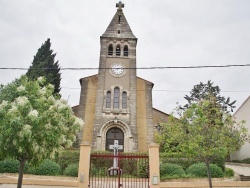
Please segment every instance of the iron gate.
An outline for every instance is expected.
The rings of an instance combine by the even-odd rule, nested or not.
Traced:
[[[91,154],[90,159],[89,187],[92,188],[121,188],[119,187],[126,188],[149,188],[149,159],[148,155],[144,154],[125,154],[123,153],[116,156],[112,154],[97,153]],[[116,165],[113,164],[118,164]]]

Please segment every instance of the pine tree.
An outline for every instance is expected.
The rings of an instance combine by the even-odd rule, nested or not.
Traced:
[[[215,86],[213,85],[214,83],[209,80],[208,82],[204,84],[205,83],[200,82],[200,84],[195,85],[191,92],[190,91],[190,96],[186,95],[184,98],[188,101],[188,104],[185,105],[184,108],[188,108],[189,107],[194,103],[201,100],[206,100],[212,97],[215,97],[218,104],[220,104],[221,109],[227,112],[229,112],[228,108],[229,109],[230,109],[232,113],[234,108],[235,108],[234,103],[235,105],[236,101],[233,101],[231,102],[229,97],[226,98],[226,97],[220,95],[220,90],[219,86]]]
[[[53,53],[53,50],[50,49],[51,47],[50,39],[47,39],[43,45],[38,49],[38,51],[34,57],[32,64],[29,68],[26,74],[29,79],[31,80],[35,80],[41,76],[44,76],[46,79],[46,84],[51,83],[54,87],[54,94],[58,94],[60,96],[59,91],[60,93],[60,85],[61,77],[60,68],[57,60],[55,63],[55,59],[56,53]]]

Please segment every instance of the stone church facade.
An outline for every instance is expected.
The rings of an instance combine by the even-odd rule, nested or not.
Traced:
[[[81,89],[79,105],[72,108],[76,115],[84,120],[85,124],[82,131],[78,136],[80,142],[89,142],[92,146],[92,150],[109,150],[109,145],[113,144],[114,140],[118,140],[119,144],[123,146],[121,151],[128,152],[138,151],[143,152],[148,151],[148,145],[154,141],[154,134],[157,129],[157,125],[162,122],[166,122],[168,118],[168,114],[162,112],[152,107],[152,95],[153,83],[141,78],[137,77],[136,70],[136,51],[137,39],[134,35],[124,15],[123,10],[124,5],[120,1],[117,5],[117,11],[114,16],[104,34],[100,37],[101,47],[100,52],[99,71],[97,75],[81,78],[80,81]]]

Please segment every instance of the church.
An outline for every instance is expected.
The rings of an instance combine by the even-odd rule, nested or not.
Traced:
[[[117,10],[114,16],[106,30],[100,38],[100,51],[99,70],[97,75],[81,78],[80,81],[81,88],[79,105],[72,108],[76,116],[84,120],[85,124],[82,131],[78,135],[78,143],[87,142],[91,144],[92,150],[105,151],[110,151],[110,145],[114,144],[114,140],[118,140],[118,144],[122,146],[119,151],[126,152],[136,152],[134,151],[144,152],[148,151],[148,145],[154,141],[154,134],[160,123],[167,122],[169,115],[152,107],[152,91],[154,84],[144,79],[137,76],[136,69],[136,53],[137,39],[133,33],[127,21],[123,12],[124,4],[120,2],[116,4]]]

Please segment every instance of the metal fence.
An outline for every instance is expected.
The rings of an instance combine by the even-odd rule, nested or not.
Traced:
[[[117,155],[104,153],[94,153],[96,154],[91,154],[90,159],[89,187],[92,188],[121,188],[119,187],[126,188],[149,188],[149,159],[148,155],[144,154],[135,154],[127,153],[129,154],[122,153]]]

